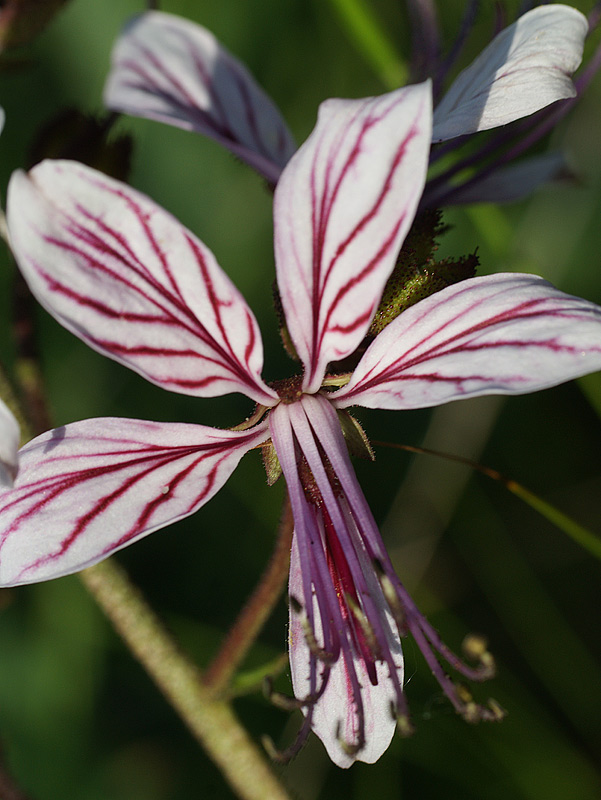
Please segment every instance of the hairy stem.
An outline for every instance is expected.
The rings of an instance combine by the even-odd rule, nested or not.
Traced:
[[[204,685],[200,672],[179,649],[140,593],[129,581],[124,571],[114,562],[108,560],[82,571],[81,579],[132,652],[140,662],[222,773],[238,796],[244,800],[290,800],[287,792],[272,771],[266,759],[239,722],[229,704],[219,699]]]
[[[234,674],[269,616],[283,589],[288,573],[293,530],[293,519],[288,495],[286,494],[274,551],[269,562],[253,592],[228,633],[216,656],[204,673],[203,682],[215,696],[223,692],[229,685]]]

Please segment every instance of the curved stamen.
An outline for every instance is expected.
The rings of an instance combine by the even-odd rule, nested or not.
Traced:
[[[290,606],[292,611],[298,616],[308,648],[313,656],[317,659],[327,664],[333,663],[336,659],[336,655],[321,647],[317,641],[314,631],[301,603],[294,597],[290,595]]]

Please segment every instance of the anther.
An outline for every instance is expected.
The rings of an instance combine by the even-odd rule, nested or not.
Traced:
[[[506,710],[493,698],[488,698],[487,704],[489,708],[492,713],[492,721],[502,721],[507,714]]]
[[[480,665],[482,679],[488,679],[494,676],[496,669],[494,658],[488,650],[488,644],[486,638],[478,634],[468,634],[464,639],[462,646],[463,651],[466,657],[474,661],[478,661]]]
[[[455,695],[462,707],[458,709],[465,721],[471,723],[475,723],[479,721],[483,718],[483,709],[474,700],[469,688],[465,684],[459,683],[455,683]]]
[[[341,728],[342,726],[339,720],[336,727],[336,738],[341,748],[347,755],[351,757],[357,754],[361,750],[364,745],[358,742],[356,743],[351,743],[346,740],[341,734]]]
[[[408,632],[408,628],[404,612],[396,591],[381,562],[379,559],[374,559],[373,564],[385,599],[388,604],[398,629],[399,636],[406,636]]]
[[[473,660],[480,660],[483,654],[487,652],[488,644],[486,638],[478,634],[471,633],[471,634],[466,635],[462,643],[462,649],[466,657],[467,657]]]
[[[397,730],[400,736],[404,738],[408,738],[414,734],[415,729],[409,716],[407,713],[400,713],[394,703],[395,702],[390,702],[390,712],[392,719],[396,722]]]
[[[261,736],[261,742],[269,757],[275,762],[279,764],[286,765],[291,759],[292,755],[278,749],[275,745],[272,738],[265,734]]]
[[[488,721],[499,722],[507,715],[505,711],[495,699],[489,697],[486,707],[475,702],[468,688],[463,684],[459,683],[455,685],[455,691],[456,697],[462,707],[457,709],[467,723],[474,723],[482,721]]]
[[[354,599],[349,593],[345,593],[345,600],[355,619],[359,624],[367,642],[370,651],[376,659],[381,658],[381,651],[373,629],[366,615],[360,608]]]
[[[462,716],[465,721],[469,723],[477,723],[483,718],[482,709],[477,703],[472,700],[466,704],[462,712]]]
[[[455,692],[456,696],[460,702],[464,704],[468,704],[473,701],[473,697],[469,689],[466,685],[458,682],[455,686]]]
[[[407,738],[413,735],[415,731],[413,724],[409,716],[405,714],[397,716],[397,729],[401,737]]]
[[[289,600],[292,611],[298,616],[305,640],[312,655],[319,660],[327,664],[332,664],[335,660],[334,654],[330,653],[320,646],[317,641],[307,615],[302,605],[298,599],[290,595]]]
[[[294,698],[273,689],[273,680],[270,676],[266,676],[263,680],[262,686],[264,695],[274,706],[286,711],[293,711],[310,705],[314,700],[314,696],[308,696],[303,699]]]

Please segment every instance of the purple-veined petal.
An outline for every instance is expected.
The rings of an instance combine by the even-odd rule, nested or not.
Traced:
[[[4,402],[0,398],[0,491],[2,487],[11,486],[17,473],[18,465],[18,457],[17,453],[19,445],[20,434],[18,425],[13,415]]]
[[[112,56],[112,69],[105,88],[104,98],[107,106],[113,110],[168,123],[189,130],[195,130],[216,140],[253,167],[272,183],[276,183],[282,169],[295,150],[295,144],[279,111],[243,65],[222,46],[211,33],[199,25],[166,13],[151,11],[134,18],[127,26],[115,46]]]
[[[396,728],[396,722],[390,710],[396,702],[396,694],[393,685],[388,679],[388,666],[379,661],[375,665],[378,682],[373,685],[361,658],[356,657],[353,666],[360,683],[363,706],[365,733],[365,745],[358,753],[349,753],[341,746],[341,742],[353,742],[358,727],[345,658],[341,657],[331,666],[325,690],[313,708],[311,722],[312,728],[324,744],[331,760],[340,768],[348,768],[357,760],[374,764],[389,746]],[[289,653],[292,683],[295,696],[299,698],[307,697],[311,692],[311,652],[307,643],[299,615],[291,609],[289,627]],[[299,600],[303,607],[307,608],[307,599],[304,594],[302,574],[296,534],[292,545],[289,586],[289,595]],[[314,596],[315,635],[318,641],[323,642],[321,624],[316,601]],[[395,655],[399,680],[402,684],[403,668],[403,658],[399,648]]]
[[[268,437],[265,423],[245,432],[220,430],[198,425],[153,422],[115,418],[85,420],[50,431],[31,441],[20,452],[20,470],[14,488],[0,492],[0,585],[7,586],[41,581],[71,573],[93,564],[150,533],[191,514],[207,502],[225,483],[243,455]]]
[[[533,113],[558,100],[575,96],[576,92],[570,77],[580,64],[588,25],[586,17],[575,9],[561,4],[549,4],[532,9],[499,34],[470,65],[458,76],[434,112],[433,141],[437,142],[503,125]]]
[[[430,143],[431,91],[429,82],[373,98],[358,100],[329,100],[321,105],[315,130],[284,170],[276,189],[274,204],[275,242],[277,278],[288,329],[298,354],[305,367],[305,392],[317,391],[328,362],[342,359],[356,349],[366,332],[399,249],[413,219],[424,185]]]
[[[27,174],[17,171],[10,181],[8,197],[8,220],[12,251],[36,298],[59,322],[97,350],[130,367],[154,383],[172,391],[203,397],[241,392],[262,404],[272,404],[275,395],[260,378],[263,361],[262,342],[256,320],[239,292],[218,265],[211,251],[170,215],[144,195],[81,164],[65,161],[45,161]]]
[[[424,192],[423,205],[429,207],[470,204],[475,203],[506,203],[518,201],[528,196],[544,184],[553,180],[572,177],[564,155],[560,150],[525,158],[515,163],[497,168],[481,178],[477,176],[455,187],[442,185],[429,192],[427,185]]]
[[[601,307],[582,299],[565,294],[537,276],[522,274],[500,274],[463,281],[428,297],[405,311],[381,332],[367,350],[347,385],[329,396],[337,407],[360,405],[373,408],[404,409],[433,406],[461,398],[490,394],[520,394],[540,390],[601,369]]]
[[[403,659],[399,636],[376,575],[373,561],[386,553],[368,508],[370,534],[365,536],[362,504],[366,504],[356,480],[347,474],[352,469],[336,411],[325,397],[305,395],[297,402],[280,404],[270,414],[270,432],[286,479],[295,525],[290,577],[291,613],[290,628],[290,660],[294,691],[314,732],[322,739],[334,763],[346,768],[356,760],[372,763],[387,749],[395,729],[395,711],[406,707],[402,691]],[[312,642],[306,637],[309,626]]]

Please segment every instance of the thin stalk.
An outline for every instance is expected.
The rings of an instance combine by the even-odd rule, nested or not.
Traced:
[[[601,561],[601,538],[520,484],[494,469],[484,466],[465,457],[420,447],[379,441],[374,441],[373,444],[423,455],[430,455],[440,457],[463,464],[502,484],[510,491],[547,519],[595,557]]]
[[[275,547],[270,560],[253,592],[228,633],[217,654],[204,673],[203,681],[208,690],[216,697],[228,688],[235,673],[274,607],[283,590],[288,573],[294,523],[288,494],[286,494],[279,526]]]
[[[122,568],[109,559],[79,573],[81,579],[111,622],[116,630],[220,770],[231,787],[242,800],[289,800],[289,796],[273,772],[265,757],[245,731],[228,703],[215,697],[213,692],[205,686],[198,668],[182,653],[137,589],[131,584]]]

